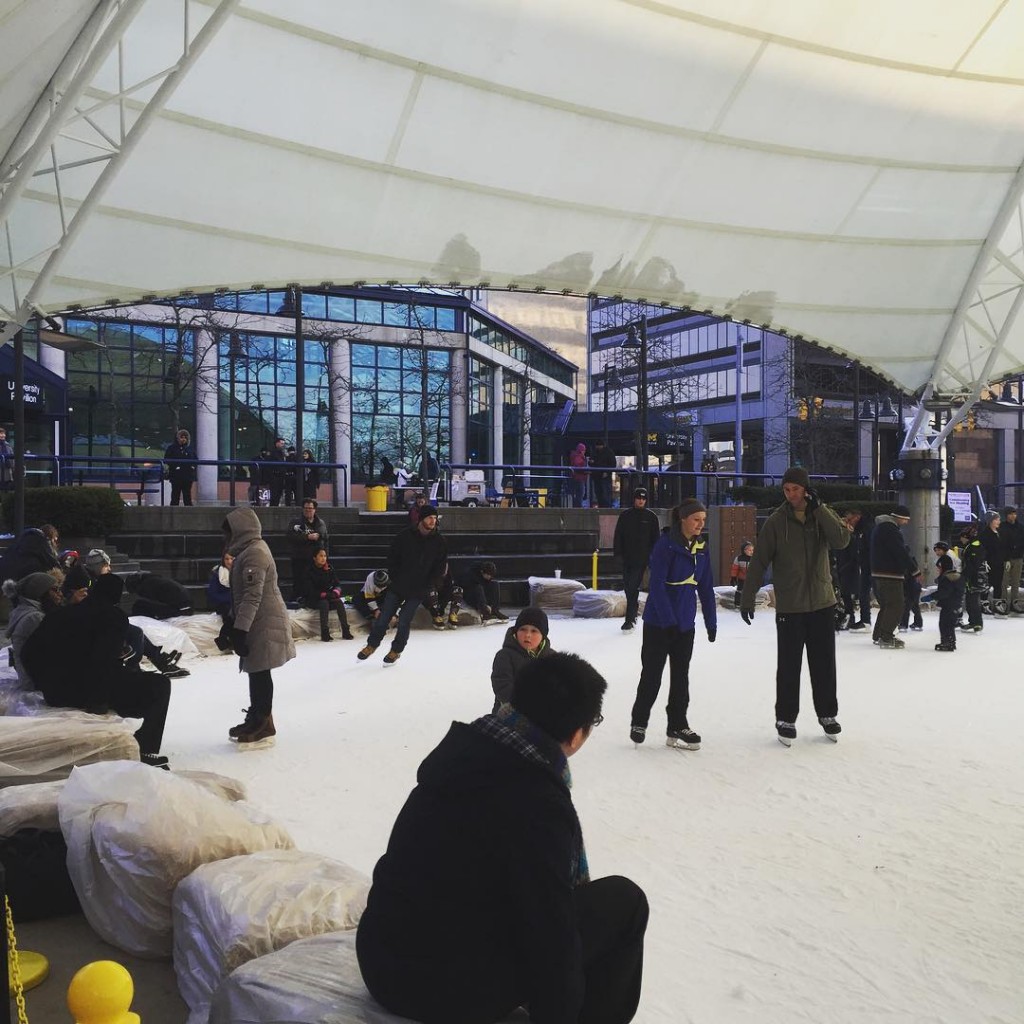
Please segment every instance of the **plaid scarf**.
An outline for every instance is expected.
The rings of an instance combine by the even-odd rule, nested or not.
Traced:
[[[560,746],[555,740],[509,704],[503,704],[496,713],[486,715],[471,723],[471,727],[498,743],[511,749],[528,761],[554,769],[561,777],[567,788],[571,790],[572,780],[568,761]],[[578,817],[572,859],[572,883],[574,887],[590,881],[589,868]]]

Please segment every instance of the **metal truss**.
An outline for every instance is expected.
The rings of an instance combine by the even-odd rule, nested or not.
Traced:
[[[917,412],[907,433],[903,448],[939,450],[956,425],[963,419],[991,381],[993,372],[1024,302],[1024,168],[1022,164],[1010,187],[976,260],[945,333]],[[952,416],[940,427],[929,425],[930,412],[949,410]],[[937,384],[951,380],[959,384],[959,388],[939,389]]]
[[[0,344],[5,344],[40,308],[38,301],[118,172],[185,76],[241,0],[220,0],[198,30],[190,22],[190,0],[181,0],[181,55],[168,66],[164,55],[157,59],[140,34],[133,38],[128,27],[148,3],[164,9],[170,0],[99,0],[89,19],[68,50],[8,149],[0,158],[0,327]],[[33,223],[33,242],[19,235],[15,216],[29,186],[49,193],[56,211],[49,224]],[[99,87],[97,80],[109,81],[109,61],[116,61],[117,90]],[[74,174],[76,199],[65,196],[65,183],[70,172]],[[39,244],[39,227],[43,227],[44,243]],[[126,81],[128,66],[133,69],[131,82]]]

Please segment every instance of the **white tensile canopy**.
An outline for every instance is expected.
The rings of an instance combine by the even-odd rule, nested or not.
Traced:
[[[614,295],[691,307],[788,330],[863,361],[907,390],[963,394],[1024,367],[1021,177],[1024,130],[1024,0],[936,4],[928,0],[268,0],[0,0],[0,316],[11,328],[28,313],[199,290],[287,283],[425,282]]]

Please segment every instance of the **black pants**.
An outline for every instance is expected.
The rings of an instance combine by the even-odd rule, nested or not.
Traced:
[[[500,596],[498,580],[492,579],[472,583],[464,588],[464,597],[467,605],[483,613],[488,608],[493,612],[498,611],[500,607]]]
[[[360,589],[352,598],[352,608],[360,613],[365,619],[370,620],[374,619],[374,609],[371,609],[367,600],[362,591]],[[377,599],[378,606],[384,595],[382,593]]]
[[[172,476],[170,479],[171,488],[170,501],[170,505],[177,506],[182,499],[185,506],[192,506],[192,500],[191,494],[192,484],[192,480],[180,480]]]
[[[270,669],[257,672],[249,673],[249,684],[250,710],[253,715],[262,718],[268,717],[272,713],[274,688]]]
[[[951,643],[954,647],[956,644],[956,626],[959,610],[952,602],[948,604],[940,606],[939,623],[940,640],[945,643]]]
[[[994,601],[1003,599],[1003,580],[1005,572],[1005,563],[1001,558],[996,558],[990,563],[989,574],[989,583],[991,588],[992,602],[992,609],[994,613]]]
[[[862,576],[860,585],[859,594],[860,622],[867,624],[871,624],[872,620],[871,605],[872,591],[872,577],[866,571]]]
[[[159,754],[170,699],[170,680],[158,673],[129,670],[118,674],[112,685],[109,708],[124,718],[142,718],[142,725],[135,734],[141,754]]]
[[[818,717],[835,717],[837,713],[834,605],[813,612],[797,613],[776,613],[777,636],[776,721],[795,723],[799,714],[800,682],[804,650],[806,649],[815,711]]]
[[[922,586],[919,580],[911,578],[904,581],[904,607],[899,624],[901,629],[907,629],[910,622],[911,614],[913,617],[913,625],[920,628],[923,624],[920,602]]]
[[[321,637],[330,636],[329,612],[333,609],[337,616],[342,629],[343,635],[351,635],[344,604],[339,598],[326,598],[320,600],[318,604]]]
[[[873,630],[873,639],[889,638],[893,637],[902,616],[904,608],[904,580],[877,576],[873,578],[879,607]]]
[[[695,630],[683,632],[674,627],[664,628],[645,623],[643,627],[642,669],[636,697],[631,716],[631,724],[647,727],[651,710],[660,690],[665,662],[669,661],[670,682],[667,710],[667,730],[671,732],[688,729],[687,715],[689,699],[689,685],[688,672],[694,644]]]
[[[644,937],[650,912],[645,894],[632,880],[619,876],[611,876],[578,886],[573,895],[581,947],[584,978],[583,1006],[576,1020],[581,1024],[628,1024],[636,1014],[641,991]],[[504,1020],[512,1011],[529,1000],[529,993],[513,962],[483,962],[483,957],[469,964],[450,983],[433,970],[419,972],[414,965],[391,965],[385,951],[379,963],[378,950],[386,944],[366,928],[357,934],[357,951],[364,981],[374,998],[392,1012],[429,1024],[490,1024]]]
[[[609,509],[612,505],[612,483],[610,475],[598,474],[594,474],[594,481],[595,499],[600,507]]]
[[[625,562],[623,568],[623,587],[626,597],[625,621],[633,623],[637,618],[639,593],[646,567],[646,563],[631,563]]]
[[[968,624],[972,626],[983,626],[983,617],[981,607],[982,592],[975,590],[974,591],[968,590],[965,597],[965,607],[968,618]]]

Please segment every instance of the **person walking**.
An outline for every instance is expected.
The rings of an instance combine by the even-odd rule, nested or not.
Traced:
[[[647,507],[648,494],[644,487],[634,489],[632,507],[622,512],[617,519],[613,543],[613,554],[621,560],[623,568],[623,587],[626,597],[625,615],[621,628],[626,633],[635,627],[638,610],[640,588],[653,550],[660,536],[660,522],[657,515]]]
[[[783,477],[784,503],[773,511],[758,534],[741,601],[741,618],[750,626],[754,617],[754,601],[768,567],[772,567],[776,610],[777,657],[776,686],[776,729],[780,742],[789,747],[796,736],[796,723],[799,712],[801,666],[806,649],[815,712],[826,735],[836,741],[839,733],[835,649],[835,591],[831,575],[829,549],[841,550],[851,542],[851,530],[832,509],[822,503],[810,486],[809,475],[803,467],[789,467]]]
[[[582,830],[572,801],[569,763],[600,722],[606,682],[595,669],[576,655],[555,654],[530,660],[516,675],[512,703],[471,723],[456,723],[418,768],[417,783],[398,814],[385,851],[374,869],[372,884],[356,935],[356,950],[362,978],[373,998],[392,1014],[418,1021],[462,1024],[505,1020],[517,1007],[528,1006],[530,1020],[550,1024],[626,1024],[635,1016],[641,993],[644,937],[650,911],[645,894],[633,881],[619,875],[590,880]]]
[[[1019,614],[1024,610],[1019,604],[1022,567],[1024,563],[1024,525],[1018,519],[1018,512],[1015,506],[1009,506],[1005,509],[999,531],[999,535],[1002,542],[1006,568],[1003,584],[1002,596],[1008,613]]]
[[[901,528],[910,520],[910,513],[906,506],[898,505],[891,514],[877,516],[872,534],[870,557],[873,582],[879,608],[874,623],[872,639],[881,649],[903,649],[906,643],[895,635],[904,610],[904,582],[914,568]]]
[[[407,644],[413,617],[418,607],[441,582],[447,563],[447,543],[437,528],[437,511],[433,506],[425,505],[415,526],[410,526],[398,533],[391,545],[388,558],[389,589],[380,604],[379,613],[372,623],[366,646],[357,654],[358,660],[365,660],[372,656],[380,644],[393,616],[398,615],[397,629],[389,652],[384,658],[384,665],[392,665],[398,661]]]
[[[665,662],[669,661],[670,683],[667,711],[667,746],[691,750],[700,750],[701,737],[688,726],[689,668],[694,645],[697,602],[699,596],[708,641],[714,643],[717,633],[717,614],[710,561],[702,535],[706,521],[706,507],[695,498],[688,498],[673,510],[673,522],[668,532],[660,536],[650,557],[650,585],[643,618],[642,670],[631,715],[630,739],[637,744],[644,742],[651,711],[661,686]]]
[[[964,605],[968,622],[961,627],[964,632],[980,633],[983,629],[982,599],[988,592],[988,569],[983,549],[977,535],[977,527],[972,524],[964,527],[960,535],[960,548],[961,570],[965,588]]]
[[[175,441],[167,447],[164,457],[167,464],[168,478],[171,484],[170,505],[177,506],[181,501],[186,506],[192,506],[192,487],[196,479],[196,461],[198,456],[192,446],[189,432],[181,428],[177,433]]]
[[[230,575],[234,621],[231,633],[232,646],[240,659],[240,671],[248,674],[250,706],[245,711],[245,721],[229,729],[229,738],[244,747],[269,745],[277,734],[273,714],[274,683],[271,672],[296,657],[287,608],[279,590],[276,565],[262,534],[260,521],[252,508],[240,507],[229,512],[223,523],[225,550],[233,556]]]

